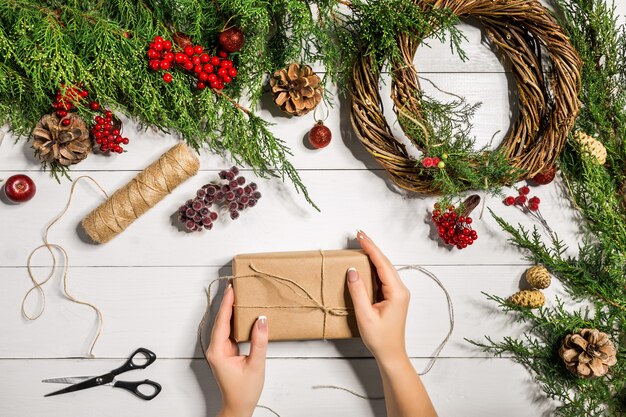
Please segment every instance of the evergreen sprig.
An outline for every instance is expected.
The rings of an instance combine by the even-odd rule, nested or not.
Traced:
[[[599,0],[555,0],[562,24],[584,61],[582,97],[584,105],[575,128],[597,137],[607,149],[607,163],[601,166],[571,138],[559,162],[566,190],[580,216],[582,237],[576,257],[565,256],[566,246],[553,233],[547,243],[537,228],[531,231],[521,225],[514,226],[492,213],[499,225],[508,233],[513,244],[525,250],[529,261],[546,266],[563,284],[569,296],[587,306],[576,309],[557,299],[555,307],[547,307],[534,311],[515,306],[500,297],[487,296],[527,327],[521,339],[506,337],[498,341],[488,337],[484,342],[471,342],[496,355],[510,355],[530,370],[546,395],[559,403],[556,416],[626,416],[626,212],[623,188],[626,174],[626,42],[624,28],[618,24],[614,6]],[[578,379],[566,370],[557,353],[565,336],[582,328],[596,328],[608,334],[617,348],[617,362],[606,377],[589,380]]]

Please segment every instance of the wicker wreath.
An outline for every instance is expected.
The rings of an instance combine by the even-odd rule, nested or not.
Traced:
[[[530,178],[555,163],[563,147],[580,109],[578,97],[581,87],[582,61],[560,26],[544,7],[537,0],[418,0],[425,10],[431,7],[447,8],[460,18],[474,17],[483,25],[489,39],[511,64],[519,99],[519,116],[512,125],[509,133],[497,149],[517,174],[517,180]],[[379,80],[379,69],[374,67],[372,57],[364,56],[355,63],[353,74],[351,121],[357,136],[374,157],[389,173],[397,185],[408,190],[425,194],[441,194],[441,190],[431,175],[416,167],[417,161],[409,155],[405,146],[394,137],[384,115],[378,88]],[[412,123],[425,123],[421,102],[419,79],[413,60],[421,40],[407,34],[400,34],[396,37],[403,58],[398,62],[391,62],[392,80],[392,98],[396,115],[411,118]],[[429,145],[423,138],[413,137],[404,129],[410,142],[422,151]],[[546,54],[551,63],[549,77],[544,76],[542,59]]]

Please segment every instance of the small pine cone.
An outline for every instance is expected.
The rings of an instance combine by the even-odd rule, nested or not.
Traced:
[[[322,89],[320,77],[314,72],[310,66],[293,63],[287,68],[276,71],[270,80],[270,84],[275,103],[284,111],[292,115],[301,116],[313,110],[322,101]]]
[[[581,331],[567,335],[559,351],[559,355],[569,371],[581,378],[592,378],[604,376],[608,373],[609,368],[617,363],[616,352],[616,348],[606,333],[601,332],[596,329],[582,329]]]
[[[577,131],[574,135],[576,140],[581,146],[583,150],[595,158],[600,165],[604,165],[606,161],[607,153],[606,149],[602,143],[596,139],[582,131]]]
[[[526,271],[525,276],[527,281],[530,286],[536,289],[545,289],[549,287],[551,283],[551,277],[548,271],[545,267],[541,266],[533,266]]]
[[[509,298],[509,302],[513,304],[521,307],[530,308],[537,308],[543,306],[545,303],[545,297],[541,291],[535,290],[523,290],[514,294]]]
[[[32,134],[33,138],[32,147],[41,161],[45,163],[57,163],[63,166],[67,166],[78,163],[88,156],[92,149],[92,142],[90,138],[89,132],[84,121],[78,115],[71,113],[63,118],[59,117],[55,112],[44,116],[37,124]],[[69,125],[63,126],[63,120],[69,120]]]

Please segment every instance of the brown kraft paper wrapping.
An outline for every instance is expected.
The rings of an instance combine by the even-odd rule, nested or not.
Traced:
[[[366,254],[359,250],[334,250],[332,251],[317,251],[247,254],[237,255],[232,261],[233,285],[235,296],[233,332],[234,339],[239,342],[248,341],[253,324],[260,315],[265,315],[268,319],[270,340],[294,340],[339,339],[359,337],[356,319],[346,282],[346,270],[352,266],[358,270],[372,301],[375,300],[376,281],[375,270]],[[286,280],[293,281],[303,288],[301,289]],[[306,290],[315,301],[310,299],[302,289]]]

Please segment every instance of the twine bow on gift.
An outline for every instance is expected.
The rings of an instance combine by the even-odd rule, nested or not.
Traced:
[[[321,271],[320,275],[321,289],[321,296],[319,300],[315,297],[305,288],[294,280],[267,272],[261,270],[252,264],[248,266],[255,274],[221,277],[214,280],[209,284],[207,293],[210,306],[211,294],[211,287],[216,282],[227,280],[251,279],[252,278],[269,280],[283,285],[289,289],[299,297],[312,303],[311,305],[244,305],[234,304],[233,308],[252,309],[314,309],[324,312],[324,317],[322,331],[322,339],[326,339],[326,332],[328,317],[329,315],[341,317],[349,316],[355,310],[351,307],[333,307],[327,306],[324,299],[325,265],[324,251],[320,250],[321,262]],[[206,314],[200,325],[202,328],[208,315]],[[302,291],[301,293],[296,290]]]

